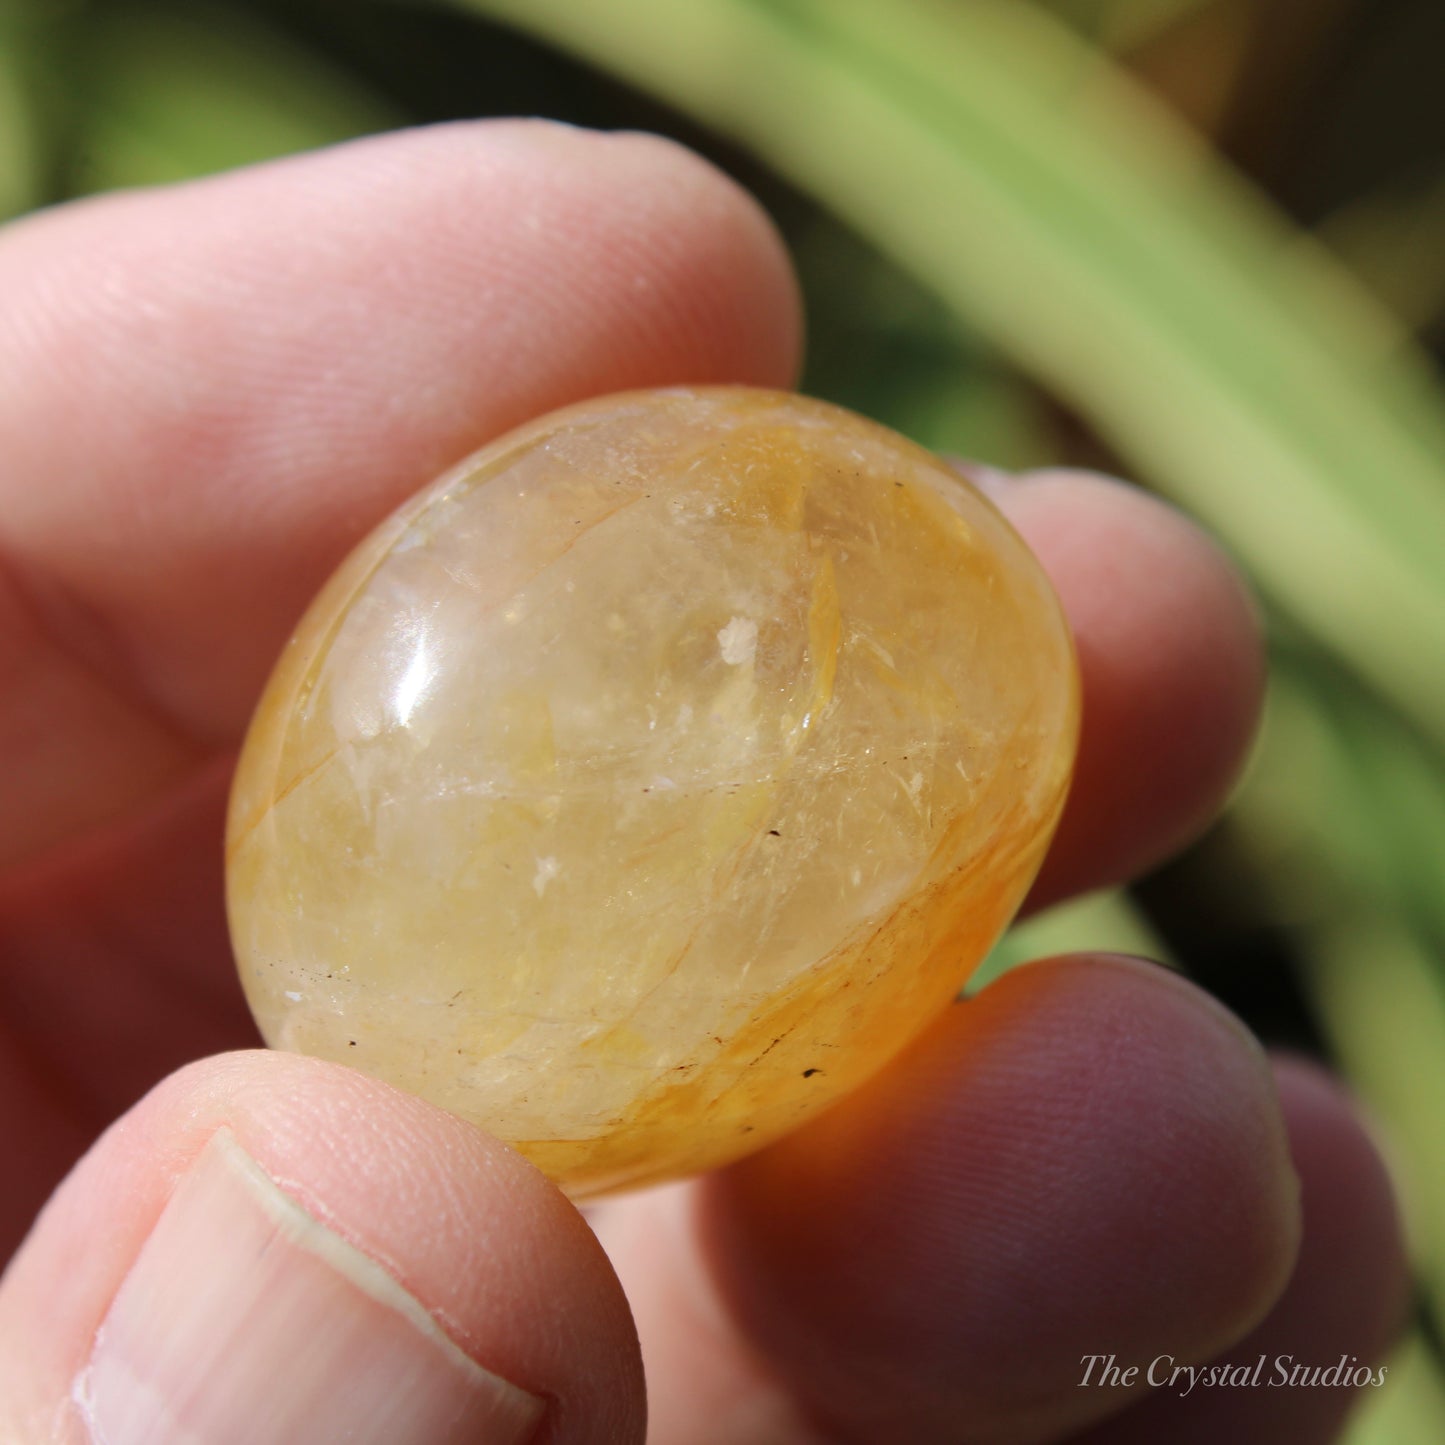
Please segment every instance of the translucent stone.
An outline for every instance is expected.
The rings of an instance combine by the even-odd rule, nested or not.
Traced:
[[[245,744],[228,823],[229,908],[243,985],[269,1043],[353,1065],[455,1111],[511,1143],[576,1196],[716,1166],[775,1138],[872,1075],[950,1001],[1016,909],[1038,866],[1065,796],[1077,728],[1077,677],[1068,630],[1041,568],[992,506],[933,456],[878,425],[815,400],[740,388],[623,394],[550,415],[489,446],[418,496],[356,548],[312,606],[276,667]]]

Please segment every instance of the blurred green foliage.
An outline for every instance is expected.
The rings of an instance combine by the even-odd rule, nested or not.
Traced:
[[[1345,1068],[1375,1111],[1406,1195],[1422,1285],[1421,1326],[1358,1421],[1354,1445],[1445,1439],[1439,1334],[1445,1299],[1445,395],[1429,347],[1445,322],[1445,125],[1434,71],[1445,48],[1445,11],[1432,0],[470,0],[440,2],[0,0],[0,216],[95,189],[179,179],[410,121],[517,112],[667,131],[708,154],[764,197],[794,247],[811,316],[808,389],[875,415],[935,447],[1014,467],[1063,461],[1123,470],[1201,515],[1243,560],[1268,607],[1277,679],[1257,762],[1224,822],[1202,845],[1134,892],[1087,900],[1016,929],[990,968],[1042,951],[1087,946],[1166,954],[1225,997],[1265,1036],[1321,1049]]]

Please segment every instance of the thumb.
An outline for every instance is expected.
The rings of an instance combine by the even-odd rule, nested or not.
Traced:
[[[294,1056],[253,1052],[208,1059],[171,1076],[104,1135],[58,1189],[0,1283],[0,1438],[23,1445],[143,1445],[399,1441],[435,1445],[640,1441],[644,1432],[642,1375],[633,1325],[617,1281],[581,1216],[522,1158],[450,1115],[346,1069]]]

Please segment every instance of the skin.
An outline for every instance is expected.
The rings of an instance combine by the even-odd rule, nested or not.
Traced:
[[[164,191],[107,197],[31,218],[0,234],[0,756],[0,1150],[7,1161],[0,1229],[16,1253],[0,1287],[0,1435],[46,1442],[115,1291],[186,1166],[222,1125],[309,1210],[392,1271],[474,1359],[551,1402],[540,1440],[725,1442],[1332,1440],[1348,1391],[1214,1391],[1206,1398],[1078,1388],[1081,1356],[1104,1349],[1128,1358],[1380,1357],[1400,1320],[1407,1281],[1393,1199],[1378,1153],[1343,1091],[1307,1063],[1267,1058],[1238,1022],[1192,986],[1140,961],[1074,954],[1023,968],[947,1014],[876,1082],[796,1135],[716,1176],[601,1205],[589,1224],[522,1160],[450,1116],[341,1067],[247,1049],[255,1040],[228,960],[218,844],[228,768],[266,671],[305,602],[357,537],[444,466],[520,421],[601,391],[689,381],[790,385],[801,348],[796,286],[776,235],[753,202],[693,155],[656,139],[491,122],[400,134]],[[1256,615],[1228,560],[1192,523],[1136,490],[1097,476],[1052,471],[1001,484],[999,501],[1049,569],[1075,628],[1085,682],[1078,783],[1033,904],[1128,878],[1186,843],[1215,813],[1247,753],[1264,675]]]

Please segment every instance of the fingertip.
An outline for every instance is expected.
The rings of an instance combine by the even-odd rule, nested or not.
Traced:
[[[250,1439],[234,1416],[244,1395],[256,1430],[279,1443],[314,1438],[322,1420],[352,1422],[356,1440],[458,1441],[457,1429],[494,1430],[497,1440],[531,1439],[544,1410],[548,1442],[642,1437],[644,1409],[635,1335],[621,1290],[585,1222],[527,1162],[450,1115],[346,1069],[290,1055],[253,1052],[209,1059],[172,1075],[102,1138],[57,1192],[7,1274],[0,1302],[4,1357],[0,1420],[80,1419],[91,1406],[108,1421],[107,1440]]]
[[[706,1239],[718,1285],[744,1329],[816,1413],[871,1439],[954,1440],[962,1424],[1038,1439],[1118,1407],[1116,1402],[1077,1387],[1080,1360],[1092,1352],[1202,1359],[1246,1332],[1271,1306],[1288,1276],[1298,1242],[1298,1195],[1275,1095],[1262,1055],[1240,1026],[1185,982],[1135,961],[1084,957],[1048,961],[1015,971],[951,1013],[881,1079],[792,1138],[723,1173],[704,1198]]]
[[[606,144],[631,152],[629,160],[649,183],[648,192],[661,203],[658,215],[637,217],[658,245],[673,249],[673,265],[685,269],[690,279],[679,295],[693,294],[696,311],[674,307],[668,319],[668,335],[658,337],[663,346],[678,350],[678,380],[743,381],[753,385],[789,389],[796,385],[802,362],[804,326],[801,288],[789,251],[778,227],[758,199],[724,171],[679,142],[654,132],[626,131],[605,136]],[[697,369],[697,356],[710,357],[705,373],[687,377],[686,368]]]
[[[1216,541],[1177,509],[1136,487],[1090,472],[1051,470],[1025,473],[1000,492],[996,500],[1044,563],[1075,632],[1082,680],[1082,733],[1072,790],[1055,842],[1030,899],[1031,907],[1128,878],[1158,863],[1196,836],[1214,817],[1244,766],[1258,723],[1266,680],[1261,615],[1236,566]]]

